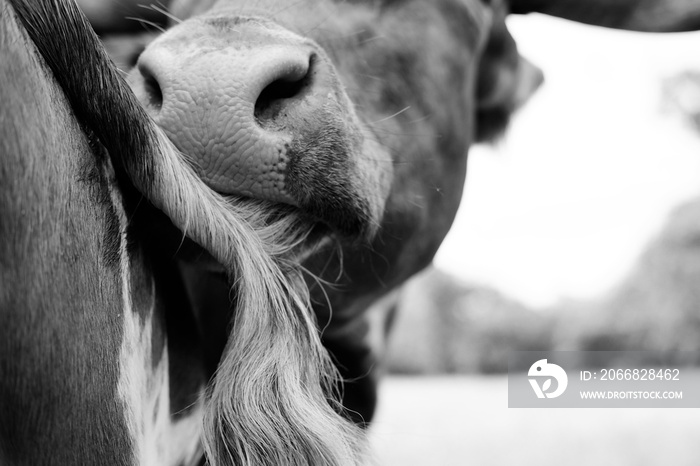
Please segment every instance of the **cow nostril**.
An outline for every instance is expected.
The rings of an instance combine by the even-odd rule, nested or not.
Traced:
[[[153,107],[157,112],[161,109],[163,102],[163,95],[162,90],[158,81],[154,75],[148,67],[141,64],[139,66],[139,70],[143,78],[144,91],[149,105]]]
[[[254,110],[254,115],[259,124],[263,126],[275,119],[284,108],[286,103],[290,100],[303,95],[311,83],[311,77],[313,73],[313,68],[315,60],[315,55],[311,55],[307,67],[294,67],[286,71],[284,75],[280,76],[265,87],[256,100]]]

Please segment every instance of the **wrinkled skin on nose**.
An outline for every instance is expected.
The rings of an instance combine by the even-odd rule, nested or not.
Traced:
[[[151,44],[140,57],[136,68],[130,77],[132,87],[151,114],[176,145],[195,165],[201,176],[215,191],[298,206],[305,213],[328,224],[344,235],[366,235],[379,223],[391,175],[388,155],[374,149],[366,142],[361,125],[352,106],[323,50],[314,43],[261,18],[245,18],[218,13],[187,21]]]

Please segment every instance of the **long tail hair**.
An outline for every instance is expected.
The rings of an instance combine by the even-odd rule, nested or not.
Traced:
[[[227,270],[237,290],[237,314],[223,357],[210,390],[206,413],[203,442],[209,463],[213,465],[356,465],[364,462],[365,440],[361,431],[338,414],[330,402],[337,388],[338,375],[321,342],[304,283],[289,253],[308,235],[308,228],[292,215],[282,217],[261,202],[225,199],[207,187],[163,133],[144,111],[108,57],[87,21],[72,0],[8,0],[66,96],[78,120],[107,148],[116,170],[192,239],[210,252]]]

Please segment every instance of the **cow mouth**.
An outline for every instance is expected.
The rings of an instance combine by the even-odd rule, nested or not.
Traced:
[[[295,256],[308,256],[308,250],[312,250],[318,248],[319,244],[325,243],[332,237],[347,236],[347,232],[339,230],[337,224],[331,221],[326,221],[313,215],[304,209],[291,204],[280,203],[239,196],[231,198],[231,202],[248,203],[252,203],[265,206],[271,212],[266,219],[266,227],[274,228],[274,225],[286,218],[292,218],[298,229],[304,231],[304,239],[295,250],[289,251]]]
[[[355,200],[347,199],[342,195],[325,194],[317,195],[300,206],[289,204],[277,204],[281,211],[295,215],[313,227],[314,235],[321,234],[352,242],[359,241],[368,241],[373,235],[366,210],[358,206]]]
[[[291,204],[282,203],[242,196],[227,196],[226,198],[230,204],[246,205],[248,210],[261,212],[250,225],[264,242],[270,241],[270,237],[289,234],[297,238],[294,247],[281,254],[286,262],[298,265],[317,252],[341,238],[346,239],[348,235],[347,231],[340,231],[336,224],[325,221],[315,216],[304,209]],[[211,255],[213,251],[205,251]],[[355,239],[354,234],[351,239]],[[277,249],[274,245],[272,249]]]

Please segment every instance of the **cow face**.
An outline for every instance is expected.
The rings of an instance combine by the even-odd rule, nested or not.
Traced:
[[[294,206],[323,236],[336,238],[341,248],[310,249],[304,267],[339,286],[323,289],[310,283],[316,317],[325,329],[323,339],[345,379],[357,379],[371,373],[376,357],[366,340],[368,326],[362,314],[373,301],[429,264],[451,225],[462,195],[468,147],[476,139],[486,139],[501,132],[511,112],[528,97],[541,81],[541,74],[521,58],[505,26],[506,6],[500,1],[460,0],[342,1],[305,0],[296,2],[232,0],[196,2],[184,0],[171,5],[176,24],[147,47],[130,76],[131,85],[146,108],[211,188],[221,193]],[[373,381],[366,378],[360,383],[346,385],[344,405],[351,412],[360,413],[356,421],[370,420],[374,404]],[[212,290],[190,289],[191,296],[207,296],[202,309],[212,310]],[[219,293],[220,308],[228,309],[228,291],[223,285]],[[215,327],[227,328],[225,319]]]
[[[217,2],[175,2],[173,15],[184,20],[153,42],[141,56],[131,79],[134,90],[179,149],[192,160],[203,179],[219,193],[256,198],[295,206],[313,222],[319,222],[346,239],[372,239],[381,224],[384,235],[421,236],[422,248],[413,243],[415,256],[431,256],[449,227],[461,195],[467,149],[474,136],[476,108],[509,113],[525,95],[516,93],[520,59],[512,39],[505,40],[504,9],[476,0],[356,2],[308,1],[295,2],[226,0]],[[500,44],[487,58],[492,59],[483,78],[478,79],[479,61],[488,41]],[[490,82],[500,62],[505,62],[512,76]],[[477,103],[477,80],[483,100]],[[535,86],[520,86],[531,91]]]

